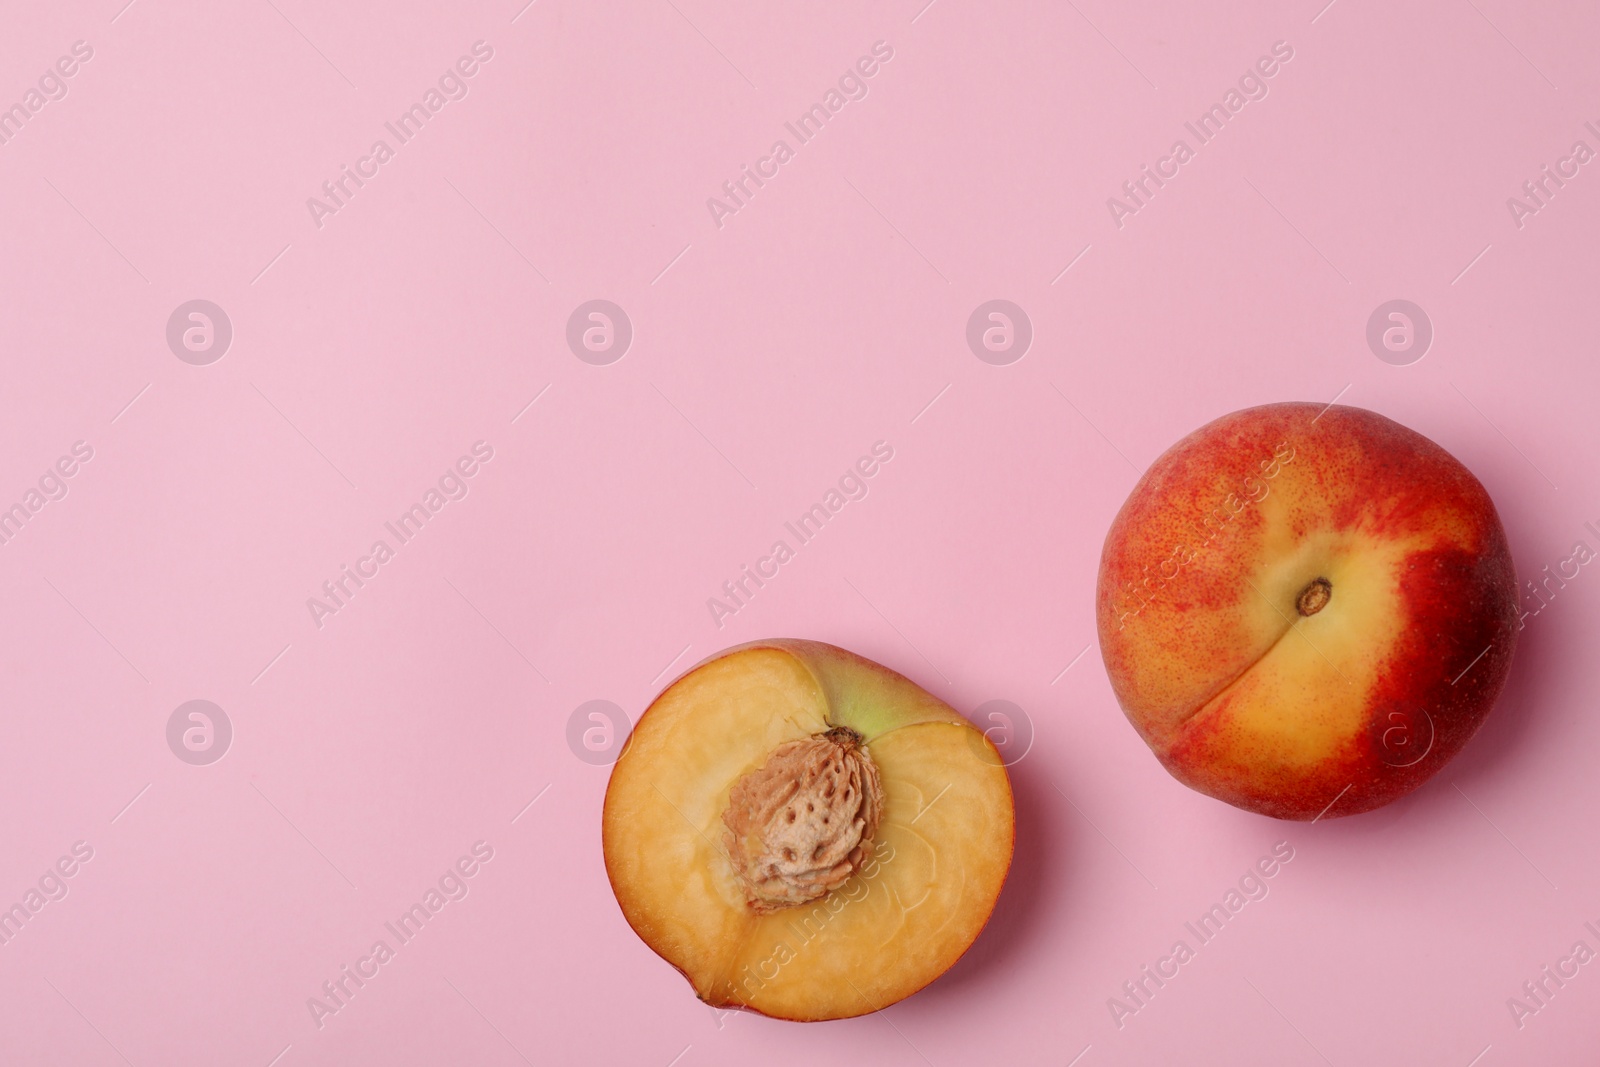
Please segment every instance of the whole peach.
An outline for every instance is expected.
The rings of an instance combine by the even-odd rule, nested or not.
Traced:
[[[1377,808],[1417,788],[1457,753],[1487,717],[1507,677],[1519,626],[1515,570],[1500,519],[1484,487],[1462,464],[1429,439],[1376,413],[1352,407],[1283,403],[1236,411],[1192,433],[1163,454],[1142,477],[1112,524],[1104,546],[1096,596],[1101,650],[1115,693],[1128,718],[1167,769],[1187,786],[1248,810],[1290,820],[1349,815]]]

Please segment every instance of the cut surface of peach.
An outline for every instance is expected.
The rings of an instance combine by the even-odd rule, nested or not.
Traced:
[[[683,973],[703,1001],[800,1021],[841,1018],[873,1012],[908,996],[941,975],[971,945],[993,910],[1013,854],[1014,816],[1011,788],[1000,755],[985,736],[947,705],[889,669],[828,644],[779,639],[731,649],[696,667],[666,689],[642,716],[612,774],[603,811],[604,863],[624,915],[644,942]]]

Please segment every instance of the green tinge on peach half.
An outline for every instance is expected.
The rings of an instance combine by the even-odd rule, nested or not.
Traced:
[[[1140,479],[1106,534],[1097,592],[1097,621],[1102,652],[1116,696],[1131,723],[1175,778],[1200,791],[1251,811],[1292,820],[1353,814],[1379,807],[1418,787],[1458,752],[1487,716],[1507,677],[1519,627],[1515,573],[1504,531],[1489,495],[1470,472],[1436,443],[1378,414],[1352,407],[1287,403],[1242,410],[1216,420],[1173,445]]]
[[[626,919],[647,945],[681,971],[703,1001],[795,1020],[834,1019],[870,1013],[910,995],[946,971],[974,941],[994,907],[1009,867],[1014,841],[1013,799],[1007,773],[993,744],[954,710],[895,672],[834,646],[809,641],[772,639],[727,650],[694,668],[667,688],[641,717],[611,775],[603,815],[603,848],[608,875]],[[847,860],[828,854],[821,871],[793,877],[773,871],[801,866],[814,844],[817,855],[856,844]],[[791,770],[810,759],[807,779]],[[791,904],[795,893],[816,895]]]

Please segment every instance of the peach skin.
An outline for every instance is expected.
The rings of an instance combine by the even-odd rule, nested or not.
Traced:
[[[1417,788],[1453,757],[1485,720],[1506,680],[1518,632],[1516,575],[1504,531],[1487,491],[1461,463],[1424,436],[1373,412],[1351,407],[1283,402],[1224,415],[1183,439],[1152,463],[1118,513],[1105,539],[1097,591],[1097,623],[1102,653],[1115,693],[1127,717],[1169,772],[1191,788],[1251,811],[1288,820],[1349,815],[1377,808]]]

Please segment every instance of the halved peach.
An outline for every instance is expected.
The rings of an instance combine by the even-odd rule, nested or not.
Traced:
[[[685,975],[702,1001],[794,1020],[842,1019],[878,1010],[916,992],[948,969],[974,941],[993,909],[1008,870],[1014,843],[1014,808],[1008,775],[995,745],[950,707],[890,669],[828,644],[775,639],[732,648],[697,666],[667,688],[641,717],[611,775],[603,812],[603,849],[608,875],[624,915],[644,942]]]

